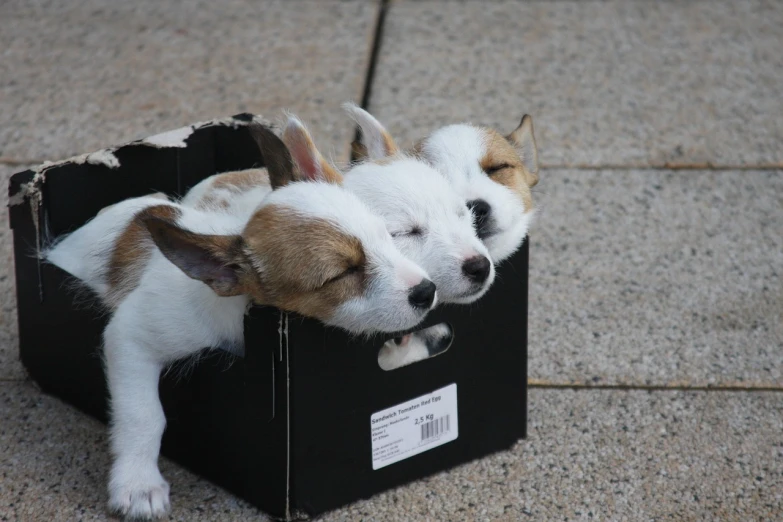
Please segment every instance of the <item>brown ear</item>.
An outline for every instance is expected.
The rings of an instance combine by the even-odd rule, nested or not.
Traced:
[[[525,114],[518,127],[510,134],[506,138],[516,150],[526,171],[527,184],[531,187],[535,186],[538,182],[539,178],[538,174],[539,170],[537,152],[537,147],[534,135],[532,116]]]
[[[351,143],[352,157],[354,161],[363,161],[368,159],[368,153],[367,149],[364,144],[357,140],[356,140]]]
[[[211,287],[219,296],[233,296],[243,294],[240,276],[243,254],[242,249],[243,241],[241,236],[229,236],[197,234],[186,230],[167,220],[156,217],[147,217],[143,221],[153,240],[165,257],[191,278],[202,281]]]
[[[352,103],[344,103],[343,107],[359,126],[361,130],[361,142],[364,146],[366,153],[366,157],[370,160],[374,160],[381,159],[396,154],[399,150],[394,140],[380,122],[365,110]]]
[[[343,180],[342,175],[324,159],[316,147],[308,131],[299,119],[290,115],[282,135],[282,139],[291,155],[295,168],[295,173],[297,181],[323,181],[336,184],[341,184]]]
[[[294,164],[290,153],[283,141],[269,128],[254,122],[248,126],[251,135],[255,140],[259,147],[270,178],[270,183],[273,189],[277,189],[290,183],[296,181],[296,177],[294,168]]]

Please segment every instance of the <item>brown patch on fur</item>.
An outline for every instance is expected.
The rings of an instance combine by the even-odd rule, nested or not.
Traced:
[[[360,240],[343,232],[324,220],[299,217],[274,204],[261,209],[252,217],[243,234],[247,253],[253,265],[261,268],[255,290],[248,292],[257,302],[271,305],[322,320],[328,320],[339,305],[364,293],[366,286],[366,257]]]
[[[408,154],[413,157],[420,160],[424,160],[424,155],[423,150],[424,144],[424,140],[419,140],[408,150]]]
[[[217,194],[211,193],[206,193],[202,198],[194,207],[200,210],[226,210],[230,207],[230,203],[228,199]]]
[[[539,169],[538,164],[538,155],[532,119],[531,115],[525,114],[522,118],[518,127],[507,136],[506,140],[515,148],[525,170],[526,179],[529,187],[535,186],[539,180],[538,173]]]
[[[171,221],[175,220],[181,215],[178,208],[168,205],[159,205],[146,208],[135,215],[133,219],[116,241],[108,267],[107,281],[109,286],[107,301],[112,308],[138,286],[144,268],[151,255],[154,245],[143,221],[148,215]]]
[[[227,191],[231,194],[239,194],[259,186],[270,186],[270,180],[268,172],[265,168],[228,172],[215,176],[209,188],[195,206],[199,209],[224,210],[230,208],[230,202],[223,191]]]
[[[528,181],[530,173],[525,168],[516,150],[508,140],[492,129],[482,128],[486,141],[486,151],[484,156],[480,161],[480,165],[493,181],[505,186],[518,195],[524,204],[525,212],[530,212],[533,208],[532,195]],[[497,167],[504,167],[496,171]]]
[[[395,142],[391,136],[387,131],[383,130],[381,133],[384,145],[384,149],[387,156],[391,156],[397,154],[399,151],[397,146]]]
[[[352,160],[357,162],[366,160],[368,158],[368,154],[367,149],[365,145],[359,141],[354,140],[351,144]]]
[[[216,176],[212,184],[212,188],[219,189],[226,189],[235,192],[242,192],[257,186],[266,185],[270,185],[269,174],[265,168],[259,169],[250,169],[224,173]]]
[[[325,181],[338,185],[342,185],[343,179],[344,179],[341,173],[336,169],[319,154],[319,161],[323,175]]]

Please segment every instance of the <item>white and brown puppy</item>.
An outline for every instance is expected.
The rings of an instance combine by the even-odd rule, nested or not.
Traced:
[[[437,285],[440,302],[465,304],[474,302],[488,290],[494,280],[495,270],[488,251],[477,235],[473,218],[462,197],[440,173],[418,157],[401,152],[388,132],[372,115],[351,103],[344,105],[345,110],[359,124],[368,153],[367,160],[354,165],[345,175],[345,187],[352,192],[383,218],[397,245],[403,253],[425,269]]]
[[[104,358],[111,399],[111,447],[114,458],[109,481],[110,508],[130,518],[149,519],[163,515],[169,509],[169,488],[157,465],[165,418],[158,395],[159,375],[167,365],[209,346],[240,352],[243,347],[243,317],[251,301],[293,311],[357,333],[404,330],[419,323],[436,302],[435,287],[423,269],[399,253],[382,220],[340,185],[343,177],[320,157],[302,123],[291,117],[287,129],[298,145],[290,151],[272,132],[260,126],[254,131],[267,165],[272,191],[255,210],[239,203],[236,213],[193,208],[151,196],[118,203],[48,249],[45,260],[66,270],[92,288],[113,312],[104,334]]]
[[[519,248],[527,234],[534,215],[534,206],[531,190],[538,182],[538,157],[531,115],[525,115],[516,129],[505,137],[492,128],[465,124],[453,124],[438,129],[414,145],[410,153],[426,160],[444,176],[455,191],[459,193],[475,215],[478,234],[488,249],[493,261],[497,264],[507,258]],[[359,157],[374,156],[373,148],[366,143],[367,139],[364,135],[362,142],[355,142],[353,146],[355,154]]]

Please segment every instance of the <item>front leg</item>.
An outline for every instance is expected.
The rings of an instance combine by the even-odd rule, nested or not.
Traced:
[[[105,365],[111,399],[111,424],[110,429],[111,449],[114,458],[109,481],[109,506],[112,511],[130,518],[148,520],[165,515],[169,508],[169,486],[160,473],[158,463],[161,440],[166,421],[158,393],[159,379],[163,364],[148,347],[136,342],[112,319],[104,333]]]

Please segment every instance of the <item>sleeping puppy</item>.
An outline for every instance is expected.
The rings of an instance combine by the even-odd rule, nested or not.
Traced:
[[[534,205],[531,190],[538,182],[539,169],[532,117],[525,115],[516,129],[505,137],[492,128],[465,124],[453,124],[440,128],[415,144],[409,152],[425,160],[443,175],[475,215],[477,233],[488,249],[494,263],[498,264],[514,253],[521,245],[526,236],[534,214]],[[362,139],[353,144],[354,155],[360,158],[377,158],[379,154],[377,148],[368,147],[367,139],[373,135],[363,132]]]

